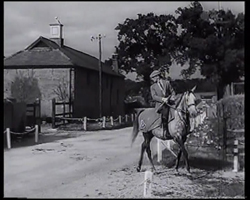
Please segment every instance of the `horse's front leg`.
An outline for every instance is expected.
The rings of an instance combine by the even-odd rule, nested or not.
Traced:
[[[176,167],[175,168],[178,173],[179,162],[182,154],[182,153],[181,149],[179,149],[179,150],[176,161]]]
[[[184,144],[186,140],[185,136],[184,138],[176,138],[176,141],[180,148],[180,151],[184,152],[183,153],[186,165],[186,168],[189,173],[190,173],[190,167],[188,158],[188,154],[184,145]],[[179,157],[179,152],[178,155]],[[178,157],[177,159],[179,160]],[[178,160],[177,162],[179,162]]]

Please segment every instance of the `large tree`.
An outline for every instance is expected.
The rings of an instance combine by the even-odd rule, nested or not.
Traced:
[[[234,81],[238,81],[241,76],[244,76],[244,15],[241,13],[236,16],[229,10],[228,11],[220,10],[211,10],[208,12],[204,12],[200,2],[192,2],[190,6],[191,7],[179,8],[175,11],[178,14],[177,23],[182,29],[181,33],[179,37],[180,41],[177,51],[178,53],[175,59],[178,63],[183,64],[189,61],[189,68],[183,71],[183,75],[189,76],[195,72],[199,67],[202,75],[209,79],[211,78],[217,86],[217,94],[219,99],[223,97],[224,89],[226,85]]]
[[[165,68],[167,71],[172,62],[171,54],[174,50],[176,46],[177,38],[177,29],[175,17],[171,15],[156,15],[153,13],[149,13],[146,15],[138,14],[136,19],[131,19],[127,18],[123,24],[119,24],[116,28],[118,32],[118,36],[119,44],[116,48],[116,52],[118,55],[118,60],[120,68],[126,73],[131,72],[136,72],[138,76],[143,79],[144,83],[144,88],[148,91],[144,91],[144,98],[148,101],[150,96],[148,90],[150,85],[150,81],[149,76],[152,71],[161,67]]]
[[[127,18],[124,23],[117,26],[119,44],[116,48],[120,69],[126,72],[135,72],[145,81],[143,86],[146,90],[145,95],[146,101],[150,96],[148,90],[150,84],[149,75],[153,70],[164,65],[167,70],[171,64],[173,60],[182,65],[189,63],[189,68],[182,70],[182,75],[188,78],[200,67],[201,74],[207,78],[212,80],[217,87],[218,96],[219,100],[223,95],[225,86],[231,82],[238,81],[241,76],[244,76],[244,15],[241,13],[236,16],[230,11],[218,10],[212,10],[205,12],[201,4],[197,2],[191,2],[190,7],[178,8],[176,11],[177,16],[167,15],[156,15],[152,13],[145,15],[138,14],[137,19],[131,19]],[[155,67],[150,67],[153,62]]]

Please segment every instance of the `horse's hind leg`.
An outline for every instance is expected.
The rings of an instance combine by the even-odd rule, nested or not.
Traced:
[[[154,166],[151,154],[150,144],[151,140],[154,136],[153,136],[152,132],[147,132],[149,133],[145,133],[143,134],[145,139],[146,139],[146,151],[151,164],[154,171],[156,171],[155,166]]]
[[[141,152],[139,161],[138,166],[136,169],[137,169],[137,172],[140,172],[143,159],[143,156],[147,145],[146,144],[146,139],[144,136],[144,140],[142,144],[141,145]]]

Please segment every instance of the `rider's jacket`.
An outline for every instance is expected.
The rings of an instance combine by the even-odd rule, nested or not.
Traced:
[[[164,79],[159,79],[159,80],[151,85],[150,89],[151,95],[153,99],[155,102],[155,107],[158,108],[162,102],[162,98],[165,97],[169,97],[167,96],[171,95],[171,100],[174,100],[175,92],[172,87],[169,81]]]

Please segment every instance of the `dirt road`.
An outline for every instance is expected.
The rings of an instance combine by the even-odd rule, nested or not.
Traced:
[[[71,132],[53,133],[62,136],[74,135],[74,138],[69,138],[31,146],[16,148],[4,151],[4,197],[50,198],[143,198],[143,191],[144,171],[150,168],[149,162],[145,154],[141,173],[135,171],[138,162],[140,151],[140,145],[143,140],[142,133],[138,135],[132,148],[130,148],[130,139],[132,127],[118,130],[89,132]],[[191,175],[187,175],[181,165],[179,172],[181,173],[177,174],[172,167],[175,159],[173,155],[167,151],[163,151],[163,162],[157,165],[156,156],[154,156],[157,172],[153,175],[152,194],[152,198],[173,198],[232,197],[244,197],[244,172],[233,173],[230,169],[220,168],[220,162],[206,158],[197,158],[195,151],[189,150],[190,154]],[[154,137],[151,143],[152,154],[156,155],[156,140]],[[46,138],[39,138],[42,140],[46,141]]]
[[[131,167],[136,165],[138,161],[142,136],[138,137],[132,148],[130,148],[130,144],[131,128],[125,128],[125,129],[109,131],[83,132],[76,137],[28,147],[17,148],[9,150],[5,150],[4,155],[4,197],[11,197],[46,198],[54,197],[61,198],[92,197],[102,197],[119,196],[119,186],[124,184],[122,175],[119,179],[113,172],[119,169],[124,169],[128,166]],[[143,181],[143,176],[138,181]],[[147,158],[144,163],[147,164]]]

